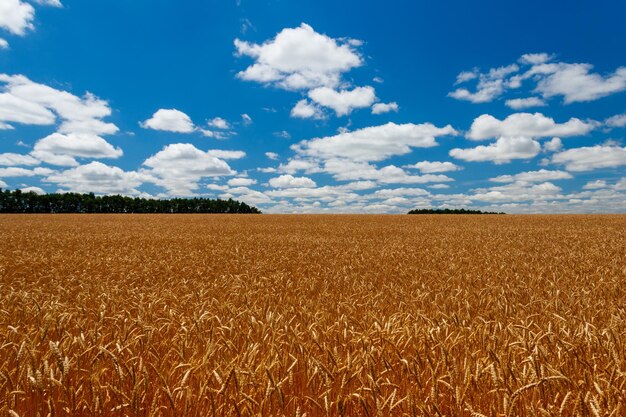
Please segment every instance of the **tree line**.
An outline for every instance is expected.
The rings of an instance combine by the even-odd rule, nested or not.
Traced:
[[[451,209],[445,208],[447,209],[415,209],[408,212],[408,214],[506,214],[503,212],[484,212],[479,210],[463,209]]]
[[[75,193],[65,193],[39,194],[32,192],[23,192],[19,189],[14,191],[0,189],[0,213],[231,213],[242,214],[246,213],[261,214],[260,209],[232,199],[225,200],[219,199],[195,198],[152,199],[115,195],[97,196],[92,193],[85,194]]]

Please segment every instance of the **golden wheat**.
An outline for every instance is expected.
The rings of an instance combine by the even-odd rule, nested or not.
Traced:
[[[14,416],[385,416],[624,416],[626,393],[626,216],[347,216],[109,215],[3,215],[0,224],[0,414]]]

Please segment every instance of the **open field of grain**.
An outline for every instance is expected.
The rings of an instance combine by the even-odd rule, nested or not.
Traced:
[[[13,416],[282,416],[382,416],[625,416],[626,408],[626,216],[428,216],[116,215],[0,215],[0,413]]]

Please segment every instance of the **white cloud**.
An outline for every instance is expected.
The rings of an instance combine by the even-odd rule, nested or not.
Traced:
[[[2,38],[0,38],[0,49],[7,49],[9,48],[9,44],[7,40]]]
[[[615,128],[616,127],[622,127],[626,126],[626,113],[622,113],[622,114],[615,115],[606,119],[605,121],[605,125]]]
[[[5,182],[1,180],[0,181],[0,188],[5,189],[7,189],[8,188],[8,184]]]
[[[216,117],[214,118],[208,122],[208,125],[215,128],[224,130],[229,129],[230,129],[230,124],[224,119],[220,117]]]
[[[265,155],[268,159],[275,160],[277,160],[279,156],[277,153],[271,152],[266,152]]]
[[[496,142],[486,146],[478,146],[474,148],[464,149],[455,148],[450,151],[449,155],[455,158],[474,162],[491,161],[497,164],[507,163],[514,159],[529,159],[534,157],[540,152],[541,148],[540,144],[536,141],[527,137],[501,137]]]
[[[519,110],[534,107],[542,107],[547,105],[543,99],[536,97],[529,97],[525,98],[521,98],[513,99],[506,100],[505,105],[515,110]]]
[[[51,125],[55,123],[58,115],[62,122],[58,129],[60,133],[92,134],[97,135],[117,133],[118,129],[115,125],[101,120],[111,114],[111,110],[107,102],[98,98],[91,93],[87,93],[81,98],[67,92],[58,90],[45,85],[36,83],[21,75],[14,75],[0,74],[0,83],[4,83],[0,95],[0,129],[9,129],[13,127],[8,123],[17,123],[33,125]]]
[[[215,157],[221,159],[241,159],[245,157],[246,153],[242,151],[222,150],[208,150],[206,153],[207,155]]]
[[[0,28],[2,28],[13,34],[21,36],[25,35],[26,31],[34,29],[33,22],[35,14],[35,10],[30,4],[17,0],[2,0],[0,3]]]
[[[111,166],[96,161],[83,165],[50,175],[43,182],[58,184],[65,191],[81,193],[111,194],[134,195],[141,194],[137,189],[142,183],[150,180],[146,175],[132,171],[127,172],[118,167]]]
[[[46,194],[46,193],[42,188],[33,186],[28,186],[30,187],[25,187],[21,188],[21,190],[23,193],[27,193],[32,192],[36,194],[41,195]]]
[[[341,159],[332,159],[325,162],[324,167],[324,171],[332,175],[335,180],[343,181],[366,180],[372,180],[386,184],[422,184],[432,182],[447,182],[454,180],[444,175],[434,175],[430,174],[424,175],[410,175],[404,170],[394,165],[390,165],[380,168],[366,162],[359,162]]]
[[[35,0],[35,2],[41,5],[43,5],[55,7],[63,7],[63,6],[60,0]]]
[[[291,117],[304,119],[308,118],[317,119],[324,119],[325,115],[318,106],[310,103],[305,99],[301,99],[303,100],[298,101],[291,111]]]
[[[614,73],[604,76],[597,73],[591,73],[593,66],[589,64],[576,64],[558,63],[556,64],[545,64],[533,69],[533,72],[545,75],[538,83],[535,90],[547,98],[558,96],[563,96],[565,104],[592,101],[619,92],[626,90],[626,67],[620,67]]]
[[[246,115],[245,113],[241,115],[242,121],[244,125],[249,125],[253,123],[253,121],[251,117],[247,114]]]
[[[301,159],[290,159],[286,165],[281,163],[277,170],[277,171],[282,173],[293,174],[299,171],[302,171],[309,174],[321,172],[321,170],[318,163],[313,161]]]
[[[108,158],[117,158],[123,155],[122,149],[114,147],[104,139],[96,135],[90,134],[68,134],[54,133],[36,142],[31,155],[40,160],[54,165],[69,166],[76,166],[78,163],[75,158],[89,158],[93,159]]]
[[[234,187],[247,187],[251,185],[258,183],[255,179],[240,177],[237,178],[233,178],[227,181],[227,185]]]
[[[419,169],[423,173],[438,173],[456,171],[463,169],[461,167],[451,162],[440,162],[436,161],[432,162],[428,161],[423,161],[410,165],[405,166],[405,168]]]
[[[288,174],[277,177],[269,179],[269,183],[272,187],[284,189],[289,188],[312,188],[318,185],[311,179],[307,177],[295,177],[291,175]]]
[[[515,113],[501,121],[488,114],[484,114],[475,119],[467,136],[470,140],[482,140],[506,136],[510,137],[517,136],[524,136],[534,138],[557,136],[564,137],[585,135],[595,128],[597,124],[590,122],[584,122],[576,118],[572,118],[567,122],[560,124],[556,123],[552,118],[547,117],[540,113]]]
[[[54,171],[48,168],[37,167],[33,169],[29,169],[17,167],[9,167],[7,168],[0,168],[0,177],[4,178],[9,177],[27,177],[48,175]]]
[[[520,57],[519,61],[524,64],[528,64],[533,65],[542,64],[550,60],[554,57],[552,55],[545,53],[533,53],[531,54],[525,54]]]
[[[541,182],[564,179],[570,179],[574,177],[567,172],[558,170],[551,170],[541,169],[537,171],[522,172],[514,175],[503,175],[490,179],[490,181],[502,183],[523,182],[527,183],[536,182]]]
[[[587,190],[591,190],[608,188],[610,186],[603,180],[597,180],[593,181],[590,181],[586,183],[583,187],[583,189]]]
[[[166,146],[159,152],[145,160],[143,165],[149,168],[144,172],[156,178],[154,183],[167,189],[170,195],[193,195],[193,191],[199,187],[198,182],[205,177],[228,176],[236,174],[225,161],[197,148],[191,144],[185,143],[174,143]]]
[[[0,156],[0,166],[7,166],[26,165],[30,166],[37,165],[41,162],[39,160],[29,155],[18,154],[14,153],[2,153]]]
[[[597,145],[590,147],[585,147],[569,149],[552,155],[551,163],[565,165],[566,170],[575,172],[582,171],[587,171],[604,168],[611,168],[626,165],[626,147]]]
[[[474,103],[483,103],[492,101],[503,93],[507,86],[506,81],[506,77],[519,71],[519,67],[514,63],[509,66],[491,69],[488,73],[482,74],[476,74],[476,76],[470,76],[470,72],[463,72],[458,75],[456,83],[461,83],[479,77],[476,92],[472,93],[467,88],[459,88],[447,95],[459,100],[465,100]]]
[[[328,87],[320,87],[309,91],[308,95],[311,100],[322,106],[330,108],[335,111],[337,116],[342,116],[349,115],[354,109],[370,107],[376,101],[376,97],[374,88],[370,86],[358,87],[351,90],[343,90],[337,91]]]
[[[395,102],[392,102],[388,103],[377,103],[372,106],[372,114],[382,114],[390,112],[398,112],[399,108],[398,104]]]
[[[159,109],[153,114],[151,118],[139,124],[144,128],[163,131],[183,133],[189,133],[195,131],[195,127],[190,117],[183,112],[176,109]]]
[[[521,73],[518,64],[513,64],[498,68],[493,68],[486,73],[480,73],[476,70],[463,72],[458,75],[455,85],[478,78],[476,89],[472,92],[467,88],[458,88],[447,95],[451,97],[476,103],[490,102],[504,94],[508,90],[520,88],[525,80],[535,84],[533,92],[540,94],[547,99],[561,95],[565,104],[590,101],[626,90],[626,67],[617,68],[614,72],[604,75],[592,72],[593,65],[585,63],[578,63],[550,62],[554,57],[546,53],[524,54],[518,61],[525,68]],[[532,98],[507,100],[506,105],[517,110],[533,106],[544,105],[538,98]]]
[[[348,40],[343,42],[315,32],[311,26],[303,23],[298,28],[285,28],[273,38],[261,44],[250,43],[236,39],[235,46],[239,55],[245,55],[254,59],[255,63],[237,74],[239,78],[271,85],[290,90],[307,90],[324,86],[334,88],[340,84],[341,75],[355,67],[362,65],[362,59],[354,48],[354,44]]]
[[[555,137],[550,140],[543,143],[543,151],[546,152],[556,152],[562,149],[563,144],[562,143],[561,139],[557,137]]]
[[[440,128],[428,123],[416,125],[411,123],[399,125],[391,122],[384,125],[365,128],[332,136],[302,141],[292,147],[297,153],[310,157],[326,159],[339,158],[345,158],[356,161],[380,161],[396,155],[402,155],[411,152],[411,148],[420,147],[424,148],[437,146],[436,138],[440,136],[453,135],[458,134],[450,125]]]

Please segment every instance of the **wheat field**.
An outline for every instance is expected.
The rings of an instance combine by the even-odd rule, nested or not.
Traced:
[[[383,216],[317,215],[2,215],[0,219],[0,414],[11,416],[556,416],[626,416],[626,216]]]

